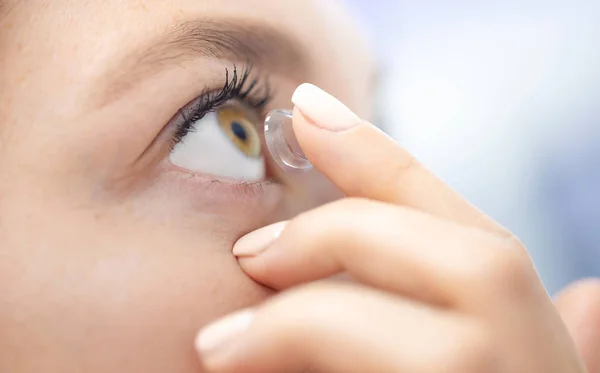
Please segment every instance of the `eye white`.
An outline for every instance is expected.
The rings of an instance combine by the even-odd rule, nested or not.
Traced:
[[[210,112],[194,124],[194,130],[189,132],[180,143],[176,145],[169,157],[170,162],[177,166],[191,171],[244,181],[255,182],[263,180],[266,174],[264,157],[253,158],[246,155],[222,132],[216,112]]]

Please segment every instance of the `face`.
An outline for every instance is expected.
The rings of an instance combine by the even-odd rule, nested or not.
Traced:
[[[261,124],[268,109],[290,107],[289,99],[296,85],[308,81],[324,87],[365,117],[370,116],[371,70],[370,56],[341,10],[331,1],[205,0],[87,1],[75,0],[0,1],[0,289],[0,372],[200,372],[192,346],[194,335],[202,325],[229,311],[256,304],[272,293],[244,276],[230,252],[233,243],[245,233],[339,197],[339,193],[317,173],[286,175],[277,168],[265,149]]]

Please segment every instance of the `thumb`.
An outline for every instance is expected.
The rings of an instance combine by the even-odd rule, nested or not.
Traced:
[[[556,299],[555,304],[575,343],[580,353],[583,358],[589,373],[600,373],[600,330],[600,280],[594,280],[590,279],[581,281],[571,285],[561,292]]]

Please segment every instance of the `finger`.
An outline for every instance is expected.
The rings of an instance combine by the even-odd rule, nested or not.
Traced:
[[[574,341],[579,351],[583,358],[589,373],[600,373],[600,333],[600,280],[586,280],[573,285],[564,290],[557,298],[556,302],[556,306]]]
[[[360,282],[413,297],[444,304],[468,303],[489,298],[490,294],[515,290],[530,295],[532,288],[546,296],[527,253],[517,241],[509,240],[474,228],[466,227],[410,209],[362,199],[344,199],[304,213],[288,223],[272,225],[250,234],[239,241],[233,250],[245,272],[255,280],[275,289],[284,289],[298,284],[328,277],[339,272],[346,272]]]
[[[248,311],[229,319],[233,324],[209,327],[197,338],[197,346],[205,366],[211,373],[265,373],[300,372],[309,367],[319,372],[337,373],[392,372],[438,372],[443,371],[470,372],[473,365],[487,359],[484,340],[462,320],[454,316],[385,294],[355,286],[329,285],[320,284],[307,287],[276,298],[254,312]],[[223,334],[227,335],[224,343]]]
[[[313,85],[304,84],[297,88],[292,100],[295,105],[294,114],[294,131],[303,150],[316,168],[328,177],[348,196],[363,197],[404,205],[464,224],[508,234],[506,230],[469,203],[425,168],[409,153],[400,147],[389,137],[372,125],[360,119],[339,101]]]

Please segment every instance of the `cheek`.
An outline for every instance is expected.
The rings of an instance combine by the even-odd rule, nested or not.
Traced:
[[[80,372],[104,372],[109,371],[198,373],[198,363],[192,347],[195,333],[202,325],[228,312],[255,304],[269,295],[269,291],[253,282],[242,273],[230,252],[231,240],[227,235],[197,232],[193,237],[174,228],[153,229],[142,224],[121,224],[100,225],[75,218],[61,220],[67,223],[64,227],[53,226],[50,232],[38,232],[47,240],[43,246],[38,243],[9,252],[10,268],[3,268],[4,286],[0,285],[0,327],[4,335],[0,340],[0,371],[27,372],[43,371]]]

